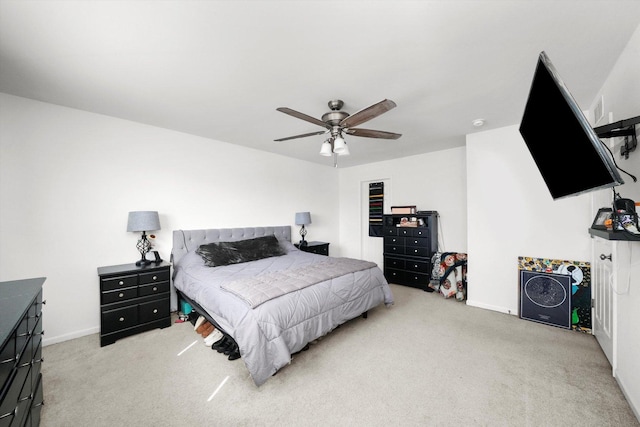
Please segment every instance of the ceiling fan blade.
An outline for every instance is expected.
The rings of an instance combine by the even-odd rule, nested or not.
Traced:
[[[301,138],[323,134],[327,132],[328,131],[318,131],[316,132],[297,135],[273,140],[277,142],[285,141],[293,139]]]
[[[375,130],[356,128],[346,129],[345,128],[344,132],[350,135],[361,137],[375,138],[388,139],[396,139],[400,138],[403,134],[399,134],[390,132]]]
[[[300,119],[326,128],[331,128],[326,123],[320,120],[300,112],[291,109],[286,107],[280,107],[276,110],[284,113]]]
[[[349,128],[356,126],[372,119],[396,107],[395,102],[387,99],[379,102],[357,112],[349,116],[341,121],[340,126]]]

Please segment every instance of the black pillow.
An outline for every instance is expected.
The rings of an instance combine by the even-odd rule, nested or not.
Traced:
[[[280,245],[277,239],[274,235],[271,235],[252,239],[229,242],[220,242],[201,245],[195,252],[202,257],[206,265],[210,267],[220,266],[247,262],[265,258],[284,255],[286,252]]]

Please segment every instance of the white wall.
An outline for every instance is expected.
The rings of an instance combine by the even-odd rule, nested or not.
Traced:
[[[518,315],[518,256],[526,256],[591,262],[590,237],[587,231],[593,219],[589,194],[555,201],[554,202],[518,131],[518,125],[474,134],[467,136],[467,186],[469,277],[468,304],[512,314]]]
[[[45,345],[99,331],[99,303],[97,266],[134,263],[140,256],[134,246],[140,234],[126,232],[127,213],[133,210],[158,210],[162,229],[156,233],[156,248],[164,259],[169,259],[173,229],[211,228],[268,225],[292,225],[293,241],[298,239],[294,218],[295,211],[311,211],[313,223],[309,227],[309,238],[331,242],[338,249],[338,231],[333,220],[338,217],[337,196],[330,189],[338,187],[338,173],[335,169],[194,136],[8,95],[0,93],[0,277],[2,281],[45,276],[44,297],[47,301]]]
[[[416,205],[418,210],[438,210],[440,225],[440,250],[467,252],[467,219],[465,177],[466,160],[464,147],[413,156],[344,169],[340,170],[340,245],[347,257],[363,257],[362,245],[371,245],[378,248],[376,259],[369,259],[382,267],[383,238],[370,237],[362,232],[361,221],[363,211],[368,212],[368,205],[361,203],[363,189],[368,192],[368,187],[361,184],[385,179],[389,181],[385,186],[385,193],[390,194],[390,198],[385,197],[385,212],[389,214],[391,206]]]
[[[629,289],[617,296],[617,317],[616,321],[618,346],[616,354],[616,378],[639,419],[640,419],[640,334],[638,326],[640,322],[640,242],[620,243],[618,244],[629,245],[632,256],[630,260],[617,260],[628,269],[621,272],[620,276],[626,278],[622,289]],[[639,26],[608,77],[600,92],[604,99],[605,112],[610,113],[614,122],[640,115],[640,26]],[[616,160],[620,167],[640,178],[640,148],[631,153],[628,161],[620,157],[619,150],[616,146]],[[640,201],[640,182],[634,183],[628,176],[623,174],[625,184],[616,189],[622,197]],[[640,124],[635,128],[640,131]]]

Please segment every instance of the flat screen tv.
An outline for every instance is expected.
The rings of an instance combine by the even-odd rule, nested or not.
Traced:
[[[560,77],[544,50],[540,53],[519,130],[554,200],[576,195],[595,190],[616,186],[624,183],[609,152],[603,145]]]

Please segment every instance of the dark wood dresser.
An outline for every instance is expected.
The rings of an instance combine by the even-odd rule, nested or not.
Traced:
[[[159,264],[152,263],[146,266],[138,266],[131,264],[108,266],[98,268],[100,291],[100,306],[101,316],[100,345],[103,346],[114,343],[118,339],[153,329],[171,326],[170,309],[170,263],[163,262]]]
[[[12,281],[0,282],[0,426],[39,426],[43,400],[43,390],[41,369],[42,359],[42,336],[44,332],[42,328],[42,288],[46,277]]]
[[[384,248],[384,274],[388,282],[422,289],[426,291],[432,291],[428,286],[432,270],[431,259],[438,249],[438,213],[434,211],[427,211],[414,214],[405,214],[383,215]],[[402,220],[407,217],[416,217],[422,225],[415,227],[402,227]]]

